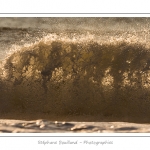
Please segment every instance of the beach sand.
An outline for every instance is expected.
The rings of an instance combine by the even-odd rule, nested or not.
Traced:
[[[149,124],[139,124],[135,123],[119,122],[68,122],[52,121],[40,119],[36,120],[32,120],[28,121],[24,120],[17,120],[5,119],[1,119],[0,122],[0,133],[148,133],[150,132],[150,128]]]

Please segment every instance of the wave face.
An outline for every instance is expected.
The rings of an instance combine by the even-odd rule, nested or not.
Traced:
[[[141,42],[137,42],[136,37],[130,38],[110,38],[96,37],[91,34],[82,35],[72,34],[68,36],[62,35],[50,34],[42,39],[38,42],[20,48],[14,52],[8,57],[5,60],[1,65],[0,86],[1,87],[0,94],[0,112],[15,112],[19,111],[24,112],[33,112],[38,113],[38,112],[50,114],[72,114],[79,115],[84,114],[91,115],[95,115],[99,114],[104,116],[127,117],[143,116],[148,118],[150,113],[150,74],[149,76],[150,68],[150,48]]]

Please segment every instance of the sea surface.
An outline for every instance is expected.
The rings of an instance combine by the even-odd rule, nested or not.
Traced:
[[[121,121],[143,123],[150,123],[150,32],[150,18],[91,18],[86,17],[78,18],[53,18],[40,18],[0,18],[0,119],[24,119],[28,120],[41,118],[50,120],[69,121]]]

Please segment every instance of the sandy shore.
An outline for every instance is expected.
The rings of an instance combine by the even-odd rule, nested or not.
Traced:
[[[149,124],[138,124],[134,123],[118,122],[65,122],[51,121],[39,119],[40,120],[30,120],[32,121],[19,120],[1,119],[0,122],[0,132],[3,133],[80,133],[78,132],[83,133],[148,133],[150,132],[150,128]]]

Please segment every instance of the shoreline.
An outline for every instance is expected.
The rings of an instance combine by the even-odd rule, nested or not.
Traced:
[[[42,119],[26,121],[27,120],[18,120],[4,119],[0,119],[0,133],[150,133],[150,131],[149,124],[139,124],[135,123],[119,122],[69,122],[51,121]]]

